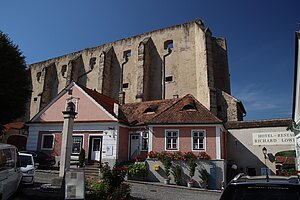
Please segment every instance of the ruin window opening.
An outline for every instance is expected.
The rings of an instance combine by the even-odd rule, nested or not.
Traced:
[[[67,69],[67,65],[63,65],[61,69],[61,73],[64,78],[65,74],[65,73]]]
[[[164,49],[173,49],[173,40],[168,40],[164,42]]]
[[[93,70],[94,66],[96,63],[96,57],[92,57],[89,62],[90,71],[91,70]]]
[[[172,82],[173,80],[173,76],[169,76],[165,77],[165,82]]]
[[[37,72],[36,77],[37,77],[37,81],[40,82],[41,74],[41,72]]]
[[[36,102],[38,98],[36,97],[34,97],[34,102]]]
[[[124,88],[122,89],[125,89],[129,87],[129,83],[123,83],[122,87]]]
[[[130,56],[131,58],[131,50],[127,50],[123,52],[123,58],[128,59]]]

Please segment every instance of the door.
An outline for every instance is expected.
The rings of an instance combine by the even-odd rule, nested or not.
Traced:
[[[102,142],[100,137],[93,137],[92,140],[91,158],[91,160],[98,161],[100,161],[101,155],[101,148],[102,144],[101,144]]]
[[[140,152],[139,146],[140,148],[140,135],[138,134],[131,134],[130,147],[130,157],[137,156],[139,155],[139,150]]]

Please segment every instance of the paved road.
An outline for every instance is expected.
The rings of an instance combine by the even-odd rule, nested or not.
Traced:
[[[131,196],[135,198],[133,199],[140,200],[188,200],[218,200],[220,197],[221,193],[219,192],[212,192],[200,190],[195,189],[195,190],[192,189],[178,188],[162,186],[144,184],[134,183],[130,183],[132,191],[131,192]]]
[[[134,182],[128,182],[131,186],[131,195],[133,200],[188,200],[219,200],[221,193],[216,191],[211,192],[203,190],[195,189],[187,189],[186,187],[166,186],[162,184],[158,185],[147,184]],[[40,183],[37,183],[33,186],[28,187],[39,187],[40,184],[45,183],[50,183],[51,179],[55,177],[58,177],[58,173],[54,171],[49,171],[45,172],[41,171],[36,173],[35,181]],[[32,200],[28,196],[26,197],[21,193],[13,196],[10,200]],[[48,198],[46,197],[43,199],[45,200]]]

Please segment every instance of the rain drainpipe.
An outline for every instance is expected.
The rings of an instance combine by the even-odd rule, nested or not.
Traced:
[[[167,53],[163,55],[162,70],[162,99],[165,99],[165,58],[171,54],[172,53],[172,49],[171,48],[167,48]]]

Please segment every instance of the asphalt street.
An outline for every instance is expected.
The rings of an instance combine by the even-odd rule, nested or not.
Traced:
[[[219,191],[202,190],[197,188],[192,188],[190,189],[184,186],[166,185],[158,183],[152,183],[126,182],[131,185],[131,195],[133,200],[171,200],[169,199],[176,200],[217,200],[220,198],[221,192]],[[10,200],[32,200],[29,194],[25,195],[24,189],[28,191],[28,189],[37,188],[44,183],[50,183],[52,178],[57,177],[58,173],[55,171],[37,171],[35,179],[35,184],[32,186],[27,186],[17,194],[10,198]],[[42,199],[48,199],[46,197]]]

